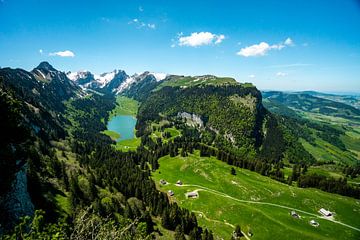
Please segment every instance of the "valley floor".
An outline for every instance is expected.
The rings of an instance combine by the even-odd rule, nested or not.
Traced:
[[[360,200],[323,192],[315,189],[305,189],[289,186],[247,170],[236,168],[236,175],[231,175],[230,171],[232,167],[214,158],[200,157],[198,151],[187,157],[178,156],[174,158],[166,156],[159,160],[160,168],[152,175],[161,191],[173,190],[174,194],[170,199],[177,202],[182,206],[196,213],[200,224],[208,227],[213,231],[215,236],[226,239],[230,237],[236,223],[240,225],[244,233],[252,232],[253,236],[245,236],[249,239],[360,239]],[[327,219],[321,216],[318,212],[320,208],[328,209],[336,214],[333,219]],[[186,192],[198,192],[198,198],[186,198]],[[300,215],[299,219],[294,218],[289,215],[293,209]],[[319,227],[313,227],[309,223],[312,219],[320,223]],[[165,185],[160,185],[160,178],[169,182]],[[175,184],[178,180],[182,181],[182,185]]]

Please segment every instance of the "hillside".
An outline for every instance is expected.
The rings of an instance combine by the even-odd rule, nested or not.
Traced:
[[[0,68],[1,106],[1,131],[8,134],[1,135],[1,172],[0,176],[1,186],[0,204],[1,222],[0,235],[6,239],[15,239],[20,235],[25,239],[42,239],[46,238],[67,239],[89,239],[93,234],[102,239],[141,239],[147,236],[158,237],[165,234],[169,235],[181,222],[182,234],[191,234],[197,239],[201,239],[203,229],[198,227],[195,215],[169,201],[166,196],[157,190],[148,170],[143,167],[149,152],[145,150],[126,153],[119,152],[110,145],[114,142],[103,133],[111,111],[115,108],[115,96],[107,94],[87,93],[75,84],[62,72],[58,71],[45,61],[31,72],[19,69]],[[159,219],[169,216],[171,212],[172,222],[163,227],[159,225]],[[212,235],[207,230],[203,237],[206,239]]]
[[[263,95],[250,83],[238,83],[234,79],[207,75],[194,77],[156,74],[148,72],[130,77],[123,71],[117,71],[97,77],[88,72],[76,75],[65,74],[44,62],[30,72],[20,69],[0,68],[1,120],[2,132],[8,133],[1,136],[0,186],[1,234],[8,234],[5,239],[13,239],[21,233],[25,239],[41,239],[47,236],[62,239],[88,239],[92,233],[102,239],[143,239],[147,237],[168,239],[174,236],[186,236],[190,239],[212,239],[219,236],[229,238],[237,225],[241,225],[245,238],[263,239],[269,236],[285,236],[296,235],[298,239],[332,237],[333,231],[347,231],[342,237],[356,239],[359,228],[356,218],[357,201],[360,197],[360,190],[355,183],[359,177],[360,169],[356,166],[357,136],[351,123],[356,123],[356,109],[347,107],[331,114],[348,122],[344,129],[307,118],[305,113],[315,113],[318,99],[313,97],[307,109],[298,110],[302,97],[274,100],[277,95]],[[135,129],[136,138],[115,142],[120,135],[106,128],[110,118],[123,115],[137,118]],[[320,218],[316,212],[319,207],[328,207],[337,214],[332,222]],[[317,153],[324,147],[334,150],[330,156],[345,157],[337,161],[344,165],[325,162],[329,157]],[[289,209],[301,212],[303,220],[288,223]],[[197,191],[201,197],[191,202],[183,196],[188,191]],[[311,217],[317,218],[321,226],[318,230],[307,224]],[[172,188],[178,179],[184,182],[183,189]],[[96,78],[103,80],[103,85],[86,84],[97,82]],[[232,209],[240,214],[225,213],[226,209]],[[168,181],[169,185],[158,184],[161,179]],[[310,196],[318,201],[309,203]],[[174,196],[169,196],[168,190],[174,191]],[[340,114],[354,114],[347,118]],[[251,204],[261,204],[256,209]],[[333,165],[332,171],[325,169]],[[352,182],[346,180],[351,175]],[[253,219],[255,211],[258,217]]]
[[[293,186],[289,186],[244,169],[236,168],[236,175],[231,174],[231,167],[213,157],[200,157],[199,152],[195,152],[186,157],[177,156],[172,158],[167,155],[159,160],[160,167],[153,177],[162,191],[172,190],[174,194],[171,199],[196,213],[200,224],[210,226],[214,231],[215,237],[227,238],[233,230],[236,224],[240,224],[245,234],[252,233],[251,239],[335,239],[355,239],[359,237],[360,233],[350,227],[360,228],[360,223],[358,217],[359,206],[356,200],[322,192],[315,189],[301,189]],[[337,213],[335,217],[336,223],[322,217],[317,211],[323,207]],[[312,218],[320,223],[320,227],[315,228],[308,223]],[[185,193],[198,192],[198,198],[187,198]],[[293,209],[302,217],[299,219],[293,218],[290,213]],[[162,178],[169,183],[165,185],[160,184]],[[180,179],[183,185],[175,184]],[[338,236],[338,232],[343,233]]]
[[[331,93],[325,93],[313,91],[305,91],[300,93],[306,93],[313,96],[330,100],[337,102],[343,103],[349,105],[358,109],[360,108],[360,98],[359,94],[349,93],[348,94],[344,93],[333,94]]]
[[[359,151],[360,141],[359,129],[360,123],[357,119],[359,118],[358,110],[350,105],[346,105],[344,99],[349,97],[313,92],[289,93],[269,92],[265,94],[264,105],[272,112],[280,115],[287,119],[289,128],[293,129],[300,138],[301,143],[308,152],[312,154],[317,161],[317,165],[309,167],[309,174],[318,174],[339,179],[349,177],[348,182],[356,185],[360,182],[357,173],[360,157]],[[331,112],[326,111],[322,112],[309,106],[320,105],[326,108],[332,108]],[[291,99],[297,99],[297,105],[283,97],[291,94]],[[308,97],[312,101],[318,101],[314,104],[304,103]],[[304,106],[300,108],[296,107],[298,105]],[[316,97],[309,97],[310,94]],[[351,102],[356,105],[356,101]]]
[[[294,129],[298,128],[299,135],[302,139],[302,144],[318,161],[343,163],[346,164],[356,164],[359,159],[358,149],[355,144],[360,144],[360,140],[357,136],[359,131],[360,121],[359,122],[360,114],[359,110],[347,104],[309,95],[311,93],[292,93],[270,92],[264,92],[264,104],[270,111],[290,119]],[[317,96],[324,96],[319,93],[316,93]]]
[[[318,114],[330,116],[343,118],[351,121],[360,122],[360,110],[356,108],[344,103],[323,98],[324,97],[318,97],[320,94],[312,95],[308,93],[294,93],[272,92],[264,92],[263,94],[265,99],[267,99],[272,102],[279,103],[285,105],[290,108],[309,113],[314,114]]]

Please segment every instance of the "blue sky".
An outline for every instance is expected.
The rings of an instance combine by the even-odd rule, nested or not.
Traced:
[[[129,74],[147,70],[157,72],[187,75],[212,74],[222,76],[231,76],[242,82],[252,82],[260,89],[289,90],[307,90],[360,92],[360,2],[355,0],[269,1],[261,0],[247,1],[189,1],[185,0],[179,1],[82,1],[0,0],[0,67],[18,67],[30,70],[41,61],[47,60],[56,68],[64,71],[89,70],[95,73],[100,73],[122,68]]]

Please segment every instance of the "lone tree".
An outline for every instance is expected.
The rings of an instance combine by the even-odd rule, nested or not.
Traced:
[[[236,175],[236,169],[235,171],[234,167],[231,168],[231,173],[232,175]]]
[[[244,235],[242,234],[240,226],[237,224],[234,231],[234,238],[237,239],[241,237],[242,236]]]

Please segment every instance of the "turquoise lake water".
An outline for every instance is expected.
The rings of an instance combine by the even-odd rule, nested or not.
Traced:
[[[109,123],[108,121],[107,129],[116,132],[120,134],[120,138],[116,139],[117,142],[123,140],[129,139],[133,139],[135,137],[135,133],[134,131],[137,119],[132,116],[128,115],[122,115],[120,116],[116,116],[110,119]]]

